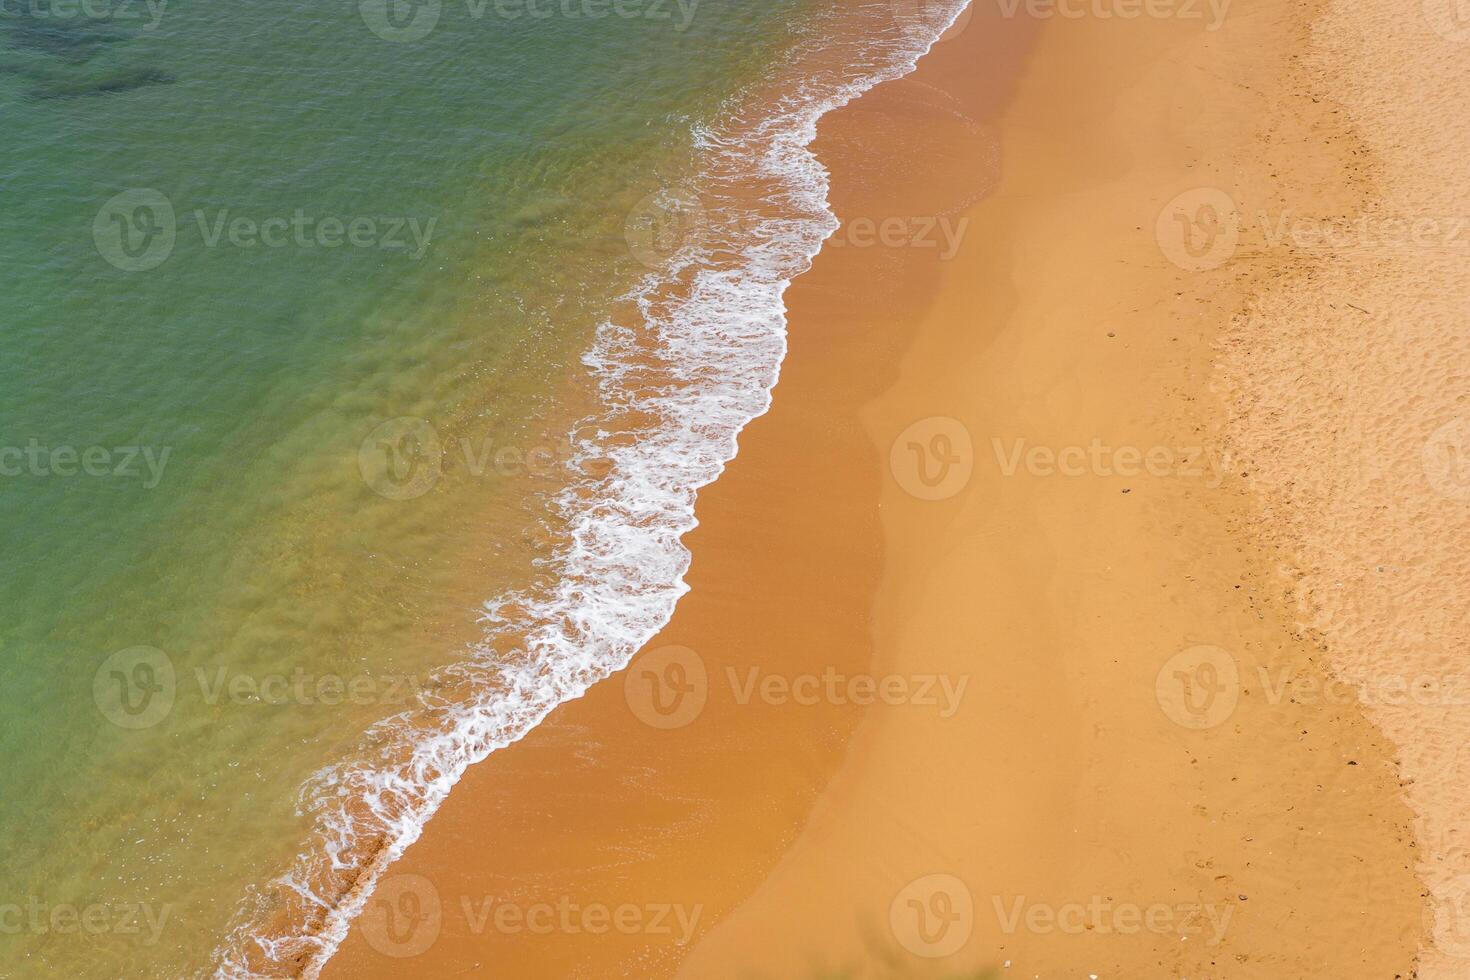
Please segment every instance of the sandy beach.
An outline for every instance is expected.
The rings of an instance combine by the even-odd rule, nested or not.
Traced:
[[[772,410],[745,430],[738,459],[700,495],[688,592],[668,626],[628,668],[470,771],[378,891],[323,977],[976,977],[1461,977],[1470,938],[1454,903],[1465,898],[1463,716],[1444,698],[1404,702],[1425,676],[1446,684],[1463,641],[1464,523],[1463,431],[1465,339],[1454,318],[1464,306],[1463,252],[1303,247],[1272,232],[1283,211],[1341,221],[1366,213],[1454,216],[1468,185],[1410,178],[1437,104],[1418,89],[1466,81],[1470,49],[1414,14],[1264,0],[1239,0],[1220,10],[1168,4],[1152,16],[1069,16],[981,1],[907,78],[880,86],[823,121],[815,150],[833,174],[832,206],[845,225],[789,292],[790,348]],[[1445,173],[1465,168],[1455,125],[1434,136]],[[1405,103],[1428,115],[1417,131],[1402,120]]]
[[[1470,574],[1470,426],[1466,415],[1470,333],[1466,328],[1470,136],[1461,114],[1445,115],[1444,106],[1470,93],[1470,26],[1456,5],[1428,2],[1418,5],[1333,3],[1314,24],[1310,54],[1301,66],[1319,100],[1330,94],[1359,141],[1341,170],[1355,193],[1345,204],[1301,185],[1275,199],[1236,191],[1242,224],[1251,223],[1262,255],[1298,271],[1272,288],[1257,288],[1222,340],[1216,387],[1229,402],[1232,445],[1267,516],[1264,534],[1288,556],[1284,566],[1303,629],[1321,645],[1327,664],[1396,748],[1417,840],[1416,867],[1428,896],[1418,975],[1454,979],[1470,974],[1470,865],[1466,834],[1470,684],[1462,658],[1470,636],[1463,586]]]

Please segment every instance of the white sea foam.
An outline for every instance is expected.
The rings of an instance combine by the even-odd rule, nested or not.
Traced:
[[[604,322],[584,362],[595,375],[603,414],[577,426],[578,465],[598,461],[601,475],[574,481],[555,500],[557,523],[564,526],[545,592],[508,594],[485,605],[485,641],[431,685],[424,704],[367,732],[361,756],[320,772],[302,791],[302,806],[316,818],[313,838],[299,860],[275,885],[311,915],[286,916],[264,892],[251,898],[216,953],[216,978],[314,977],[346,936],[381,873],[410,846],[468,767],[525,736],[553,710],[619,669],[669,621],[683,593],[691,555],[680,539],[696,525],[695,497],[736,456],[740,430],[768,410],[786,350],[785,292],[839,225],[827,202],[828,174],[809,149],[821,117],[883,81],[907,74],[965,8],[962,0],[950,14],[895,23],[890,2],[866,8],[881,30],[849,33],[852,52],[833,52],[835,31],[813,30],[810,54],[822,45],[821,64],[861,65],[851,78],[797,71],[756,109],[744,108],[698,134],[706,167],[695,183],[710,221],[629,295],[630,319]],[[633,436],[604,447],[597,432],[630,432]],[[750,200],[750,186],[764,188],[764,199]]]

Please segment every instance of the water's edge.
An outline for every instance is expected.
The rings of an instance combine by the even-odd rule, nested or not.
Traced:
[[[361,757],[322,770],[301,792],[301,806],[315,825],[307,848],[269,894],[250,894],[214,955],[213,977],[224,980],[295,976],[314,979],[345,938],[386,868],[405,853],[469,767],[524,737],[555,709],[619,670],[672,619],[692,557],[682,537],[697,526],[695,498],[737,456],[740,431],[769,410],[787,348],[786,288],[806,270],[840,224],[828,203],[829,173],[810,149],[822,117],[882,83],[908,74],[962,14],[970,0],[956,0],[952,12],[897,21],[891,4],[864,8],[870,16],[881,9],[890,27],[851,39],[856,78],[799,77],[763,103],[760,120],[736,114],[700,134],[704,165],[691,190],[704,221],[661,270],[644,278],[626,299],[630,314],[601,323],[592,349],[582,358],[596,380],[601,409],[572,430],[574,480],[556,498],[553,511],[565,530],[546,569],[555,582],[543,594],[510,593],[485,603],[483,640],[430,684],[423,705],[377,725],[365,735]],[[762,189],[758,218],[751,218],[750,186]]]

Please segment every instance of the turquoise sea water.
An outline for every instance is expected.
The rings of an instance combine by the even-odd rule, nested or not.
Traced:
[[[20,977],[181,976],[206,972],[248,889],[291,864],[310,824],[297,796],[311,773],[354,748],[367,725],[403,709],[433,668],[456,657],[455,627],[474,623],[474,604],[529,574],[540,538],[523,532],[522,495],[557,479],[566,391],[605,305],[645,268],[627,246],[624,224],[639,200],[687,167],[692,127],[766,64],[798,11],[783,3],[625,4],[626,16],[576,4],[537,18],[518,5],[263,2],[70,5],[9,1],[0,20],[0,260],[6,273],[0,375],[0,461],[0,743],[8,786],[0,802],[0,912],[0,975]],[[445,475],[423,496],[377,493],[359,452],[381,422],[403,416],[427,419],[448,448]]]
[[[373,876],[412,840],[461,772],[621,665],[666,620],[682,591],[695,490],[719,476],[743,424],[765,410],[785,348],[784,291],[833,229],[822,172],[805,149],[819,115],[880,79],[906,72],[953,11],[931,0],[766,0],[367,0],[322,4],[0,0],[0,259],[7,274],[0,340],[0,719],[8,792],[0,797],[0,977],[309,976],[336,944]]]

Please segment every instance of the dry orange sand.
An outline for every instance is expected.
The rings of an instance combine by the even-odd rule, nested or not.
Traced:
[[[1470,666],[1470,603],[1470,240],[1470,7],[1442,1],[1335,0],[1314,28],[1312,55],[1302,61],[1300,87],[1332,100],[1361,143],[1346,170],[1353,193],[1327,198],[1299,185],[1271,198],[1224,180],[1237,209],[1246,263],[1294,264],[1298,274],[1254,290],[1226,338],[1217,382],[1231,402],[1233,446],[1268,506],[1270,532],[1283,550],[1305,624],[1344,687],[1361,691],[1367,714],[1397,746],[1418,836],[1418,870],[1432,896],[1419,975],[1433,979],[1470,977]]]
[[[1023,977],[1411,977],[1423,927],[1414,845],[1391,748],[1349,691],[1330,685],[1320,637],[1295,627],[1296,606],[1277,575],[1282,558],[1243,470],[1225,466],[1227,401],[1213,392],[1217,343],[1248,298],[1300,274],[1297,256],[1267,254],[1242,233],[1235,259],[1215,267],[1199,196],[1170,200],[1205,185],[1254,201],[1290,194],[1344,208],[1354,188],[1333,188],[1363,147],[1338,106],[1305,83],[1311,7],[1277,0],[1236,0],[1217,32],[1192,19],[1004,18],[986,6],[909,76],[826,118],[817,149],[834,173],[833,204],[848,225],[789,294],[793,347],[771,412],[744,433],[740,458],[700,498],[690,595],[639,662],[472,771],[385,882],[324,977],[957,977],[989,967]]]

